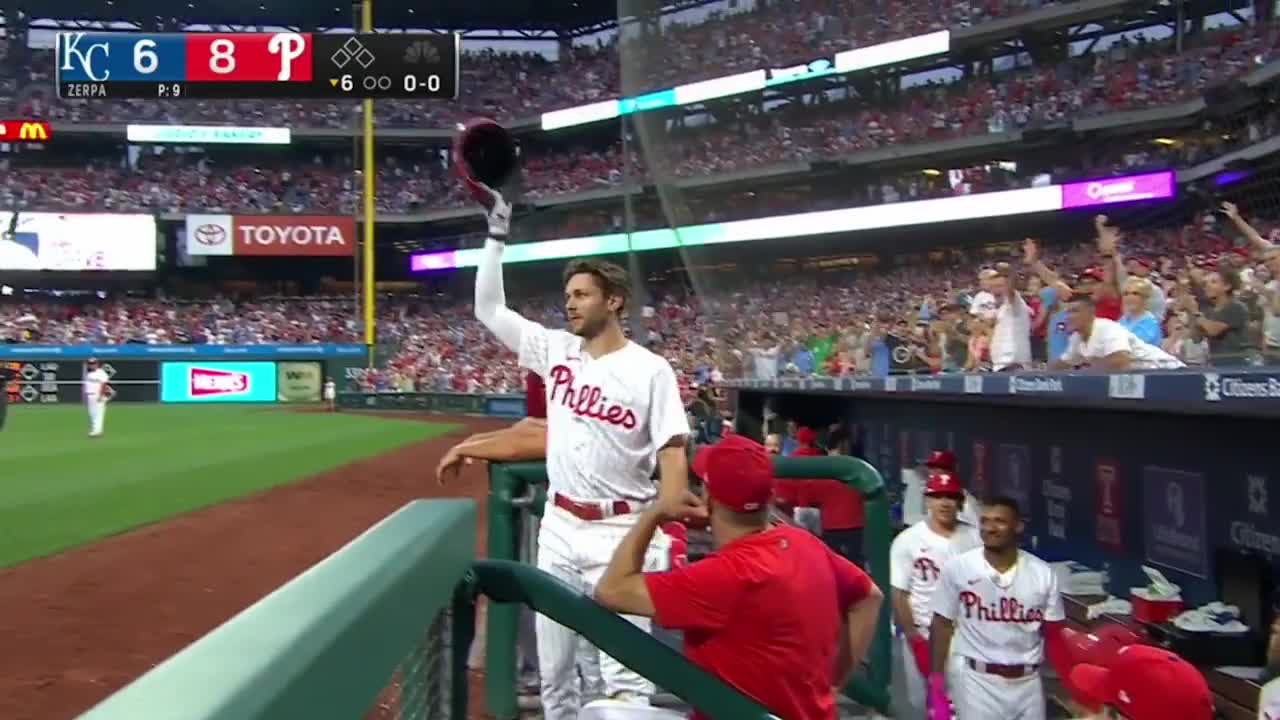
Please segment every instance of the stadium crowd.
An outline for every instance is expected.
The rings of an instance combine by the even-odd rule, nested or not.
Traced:
[[[650,303],[639,310],[639,339],[672,359],[687,390],[728,377],[873,375],[999,370],[1000,320],[991,285],[995,274],[1007,277],[1028,305],[1030,322],[1024,327],[1033,356],[1020,364],[1025,369],[1042,368],[1065,353],[1072,326],[1068,301],[1083,294],[1094,298],[1098,316],[1116,320],[1149,344],[1188,366],[1233,366],[1280,359],[1280,254],[1268,238],[1280,236],[1259,220],[1257,234],[1233,218],[1234,206],[1225,206],[1184,227],[1123,233],[1102,224],[1095,243],[1003,251],[994,255],[951,250],[941,262],[910,264],[885,256],[876,268],[781,277],[761,267],[703,274],[703,297],[676,283],[652,287]],[[54,343],[258,343],[359,342],[361,324],[351,300],[315,299],[168,301],[144,300],[11,300],[0,304],[0,341]],[[390,296],[381,301],[379,339],[397,349],[384,368],[363,377],[366,389],[518,392],[523,382],[512,357],[473,319],[467,298]],[[557,293],[526,296],[516,308],[532,319],[557,327],[564,320]],[[1196,323],[1200,314],[1229,313],[1227,331],[1211,335]],[[1105,257],[1119,254],[1123,276]]]
[[[529,119],[538,113],[614,97],[621,93],[623,65],[638,75],[627,77],[628,89],[634,94],[758,68],[767,62],[778,66],[809,61],[818,56],[951,28],[964,28],[1062,3],[1052,0],[945,0],[927,3],[904,3],[887,0],[759,0],[683,20],[666,18],[659,34],[619,42],[616,36],[588,45],[561,46],[555,62],[535,53],[465,52],[461,64],[461,96],[458,103],[383,101],[376,106],[380,126],[443,127],[478,114],[506,120]],[[14,90],[5,93],[11,110],[46,119],[80,122],[151,122],[269,124],[297,127],[351,127],[360,110],[360,103],[243,101],[239,102],[76,101],[58,99],[51,91],[54,69],[53,52],[8,47]],[[876,23],[849,22],[854,17],[875,18]]]
[[[629,169],[624,167],[621,142],[541,149],[535,140],[523,154],[525,196],[535,199],[618,186],[628,177],[653,179],[647,164],[681,178],[740,171],[791,161],[821,160],[875,148],[1038,127],[1101,113],[1165,105],[1192,98],[1209,86],[1241,75],[1274,58],[1278,35],[1271,24],[1257,24],[1207,32],[1191,39],[1180,54],[1167,42],[1123,41],[1051,66],[1026,66],[993,75],[926,84],[906,90],[896,103],[870,105],[853,95],[811,103],[795,102],[696,128],[674,128],[639,151],[632,149]],[[350,155],[299,156],[223,166],[198,153],[143,153],[131,164],[109,157],[62,167],[43,158],[36,164],[8,161],[0,183],[0,202],[16,202],[32,209],[202,211],[353,212],[360,202],[361,185],[352,175]],[[290,106],[302,114],[272,115],[256,101],[159,105],[149,100],[125,103],[116,117],[113,103],[61,106],[36,91],[18,91],[12,99],[15,114],[80,120],[190,121],[178,110],[207,106],[222,114],[220,121],[306,125],[305,102]],[[436,152],[429,150],[389,152],[380,162],[378,205],[382,213],[408,213],[467,204]],[[1273,133],[1277,123],[1271,117],[1245,134],[1261,138]],[[578,87],[590,83],[534,82],[524,77],[519,87]],[[48,84],[47,71],[33,70],[33,80]]]

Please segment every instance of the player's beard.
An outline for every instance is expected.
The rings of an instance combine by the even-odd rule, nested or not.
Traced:
[[[609,319],[608,314],[594,317],[585,315],[582,316],[580,327],[573,333],[585,340],[591,340],[604,332],[608,325]]]

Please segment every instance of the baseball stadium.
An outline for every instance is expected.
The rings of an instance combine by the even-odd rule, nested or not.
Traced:
[[[1272,422],[1280,419],[1280,20],[1266,0],[547,0],[314,3],[274,0],[0,2],[0,720],[677,720],[1271,720],[1280,716],[1280,518],[1271,517]]]

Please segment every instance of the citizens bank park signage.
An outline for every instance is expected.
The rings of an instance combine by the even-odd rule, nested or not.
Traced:
[[[186,216],[186,253],[193,256],[353,256],[356,242],[356,222],[348,216],[195,214]]]

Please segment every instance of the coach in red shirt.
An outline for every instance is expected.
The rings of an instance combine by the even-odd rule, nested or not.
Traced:
[[[616,612],[650,617],[666,628],[683,631],[685,652],[691,661],[787,720],[833,720],[837,717],[836,692],[862,662],[873,637],[883,595],[867,575],[803,529],[769,524],[769,511],[776,487],[772,461],[761,445],[733,433],[716,445],[701,449],[692,466],[707,488],[710,526],[716,552],[684,568],[662,573],[643,574],[644,554],[655,531],[662,522],[684,516],[700,500],[692,496],[647,510],[622,540],[595,591],[597,602]],[[694,719],[707,717],[695,711]]]

